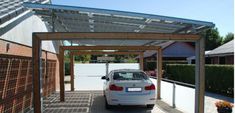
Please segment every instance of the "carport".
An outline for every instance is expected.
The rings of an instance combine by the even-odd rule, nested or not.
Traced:
[[[157,83],[157,93],[158,91],[157,99],[161,99],[160,91],[161,93],[160,85],[161,87],[162,54],[161,47],[157,46],[159,44],[169,40],[180,41],[195,42],[196,48],[196,70],[195,76],[196,80],[195,107],[195,113],[204,113],[204,84],[205,80],[204,63],[204,38],[200,37],[199,33],[215,25],[211,22],[207,22],[171,17],[129,12],[99,9],[56,5],[47,5],[26,3],[25,6],[33,10],[35,14],[39,16],[52,28],[53,32],[33,33],[33,75],[34,113],[42,113],[41,78],[41,73],[40,69],[41,65],[41,42],[49,40],[58,41],[62,41],[66,40],[72,43],[69,46],[65,44],[59,48],[60,74],[60,101],[66,101],[64,97],[64,70],[63,59],[65,50],[76,50],[80,51],[91,50],[115,50],[119,52],[140,52],[142,53],[147,50],[155,50],[158,52],[157,63],[158,76]]]

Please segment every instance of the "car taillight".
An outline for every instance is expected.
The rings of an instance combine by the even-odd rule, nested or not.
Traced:
[[[156,85],[152,84],[149,86],[145,86],[145,90],[155,90],[155,86]]]
[[[117,86],[114,84],[113,84],[109,86],[109,89],[112,91],[122,91],[123,89],[123,87]]]

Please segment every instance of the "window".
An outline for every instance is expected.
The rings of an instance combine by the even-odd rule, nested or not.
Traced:
[[[225,57],[219,57],[219,64],[225,64]]]
[[[142,72],[114,72],[113,79],[116,80],[147,80],[148,78],[146,74]]]

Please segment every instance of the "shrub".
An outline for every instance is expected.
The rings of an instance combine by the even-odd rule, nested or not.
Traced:
[[[221,94],[228,96],[233,96],[234,92],[234,85],[233,87],[234,81],[234,66],[232,65],[206,65],[205,68],[205,90],[211,92]],[[195,65],[187,64],[167,64],[166,67],[166,71],[168,79],[170,79],[182,82],[191,84],[195,84]]]
[[[65,62],[65,75],[70,75],[70,63],[69,62]]]

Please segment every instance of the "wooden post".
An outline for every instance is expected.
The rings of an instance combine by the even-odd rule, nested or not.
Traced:
[[[33,69],[33,99],[34,113],[40,113],[42,112],[42,108],[41,91],[41,82],[40,84],[41,76],[41,69],[40,71],[41,64],[40,66],[41,62],[40,60],[41,54],[40,55],[41,51],[41,41],[34,33],[33,35],[33,39],[32,37],[33,42],[32,47],[33,48],[32,52],[32,56],[33,62],[32,61]]]
[[[64,51],[60,46],[59,53],[59,57],[60,55],[59,60],[60,66],[59,64],[60,78],[60,101],[63,101],[61,102],[65,101],[64,96],[65,96],[64,91],[65,93],[64,86]]]
[[[204,42],[205,44],[204,38],[202,38],[197,41],[196,42],[196,59],[195,57],[196,62],[196,66],[195,75],[196,73],[195,80],[195,88],[196,86],[195,91],[195,113],[204,113],[204,102],[205,86],[205,61]]]
[[[109,70],[109,63],[110,62],[106,61],[106,75],[104,76],[108,76]]]
[[[143,66],[144,60],[144,53],[142,53],[144,52],[140,53],[139,63],[140,65],[140,69],[143,70],[144,70],[144,64]]]
[[[70,50],[70,73],[71,77],[70,81],[71,85],[71,91],[74,91],[74,56],[71,52]]]
[[[161,48],[157,50],[157,99],[161,99],[161,85],[162,71],[162,49]]]

